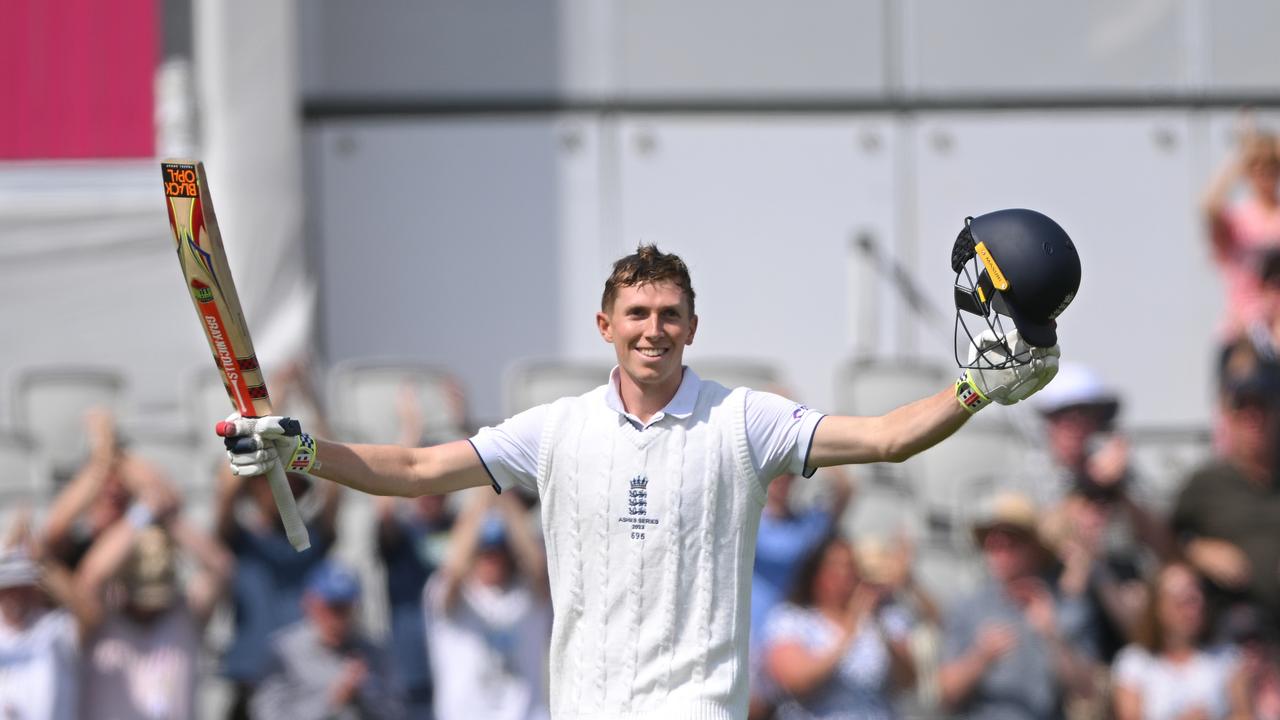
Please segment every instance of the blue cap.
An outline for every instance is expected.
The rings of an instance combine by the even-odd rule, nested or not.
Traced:
[[[358,599],[361,590],[359,578],[353,571],[338,563],[326,560],[316,567],[308,577],[307,591],[319,597],[328,604],[349,604]]]
[[[505,524],[500,514],[491,511],[483,519],[480,527],[478,543],[480,549],[490,549],[505,546],[507,538]]]

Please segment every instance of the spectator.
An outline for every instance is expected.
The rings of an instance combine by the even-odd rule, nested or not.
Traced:
[[[1241,671],[1238,676],[1239,688],[1255,720],[1280,720],[1280,646],[1277,642],[1277,628],[1268,624],[1266,614],[1252,606],[1241,606],[1233,610],[1227,620],[1227,637],[1240,648],[1240,663]]]
[[[0,552],[0,718],[39,718],[43,720],[76,720],[79,696],[79,631],[76,616],[68,610],[49,606],[40,590],[43,584],[54,598],[73,609],[76,599],[65,570],[55,563],[47,564],[44,571],[24,547],[7,547]]]
[[[1261,358],[1272,363],[1280,362],[1280,245],[1261,252],[1257,266],[1257,272],[1260,289],[1259,313],[1248,329],[1248,334]]]
[[[376,499],[378,518],[377,535],[378,551],[386,570],[386,583],[390,614],[390,652],[394,660],[393,667],[397,688],[401,690],[411,717],[429,717],[432,709],[432,676],[426,645],[426,631],[423,598],[425,584],[441,563],[452,522],[443,494],[408,499],[380,497]]]
[[[44,522],[42,543],[56,555],[61,563],[74,570],[97,537],[120,518],[128,507],[137,487],[152,483],[159,473],[154,467],[134,454],[126,452],[117,435],[114,420],[109,412],[98,408],[86,413],[85,420],[90,454],[86,462],[55,498]]]
[[[851,545],[834,534],[819,543],[800,564],[788,603],[778,605],[767,619],[762,640],[765,668],[782,694],[775,716],[780,720],[795,720],[803,718],[895,718],[891,698],[892,689],[910,686],[914,681],[914,666],[906,643],[911,621],[899,609],[887,607],[888,589],[861,579]]]
[[[826,537],[832,533],[847,507],[853,491],[851,480],[841,472],[829,501],[797,513],[792,507],[792,490],[796,477],[792,474],[781,475],[769,484],[757,538],[752,578],[750,644],[749,662],[751,666],[750,718],[769,717],[776,694],[768,675],[762,671],[761,642],[766,617],[786,596],[793,586],[800,562]]]
[[[913,693],[898,699],[897,706],[902,714],[909,716],[921,714],[937,706],[937,676],[938,650],[942,619],[941,610],[933,596],[917,581],[913,570],[915,557],[914,543],[905,533],[901,533],[890,543],[873,536],[862,537],[855,543],[855,554],[861,580],[883,590],[887,594],[883,605],[887,612],[904,618],[908,627],[907,639],[916,678]]]
[[[281,630],[272,637],[265,678],[251,702],[251,717],[265,720],[288,718],[292,720],[396,720],[405,714],[402,702],[392,685],[390,663],[385,653],[357,630],[354,609],[360,594],[359,580],[353,571],[327,559],[315,567],[308,577],[303,597],[304,619]]]
[[[1108,663],[1126,642],[1142,606],[1144,571],[1155,568],[1172,555],[1176,546],[1166,522],[1150,508],[1155,500],[1146,494],[1130,463],[1128,441],[1116,428],[1121,399],[1088,368],[1069,364],[1062,367],[1057,378],[1037,398],[1037,406],[1044,419],[1053,483],[1032,480],[1037,487],[1053,487],[1052,491],[1043,495],[1049,508],[1041,531],[1062,565],[1058,588],[1067,597],[1082,597],[1090,605],[1090,644],[1098,649],[1098,659]]]
[[[235,684],[228,717],[237,720],[247,718],[249,700],[259,679],[264,676],[270,656],[270,636],[276,631],[300,619],[302,615],[301,599],[307,574],[321,563],[336,539],[336,519],[341,487],[327,481],[313,480],[308,491],[321,494],[320,508],[306,525],[312,544],[308,550],[298,553],[288,541],[267,483],[257,479],[247,482],[228,473],[221,478],[215,509],[217,535],[235,556],[235,570],[231,587],[234,626],[231,640],[223,658],[222,673]],[[296,495],[308,483],[302,476],[290,475],[289,480]]]
[[[1135,538],[1162,557],[1172,552],[1172,542],[1164,526],[1150,509],[1153,498],[1148,497],[1142,478],[1137,476],[1130,462],[1128,441],[1117,425],[1122,406],[1121,399],[1095,372],[1084,366],[1069,363],[1062,366],[1057,377],[1033,402],[1044,420],[1045,444],[1048,450],[1049,468],[1037,471],[1030,484],[1039,495],[1033,499],[1042,507],[1051,508],[1073,491],[1114,502],[1111,531],[1124,531],[1129,536],[1113,538],[1126,545]]]
[[[110,526],[86,555],[76,575],[77,593],[85,607],[80,619],[85,640],[83,704],[92,716],[122,720],[173,720],[193,717],[204,628],[231,572],[231,559],[223,548],[178,514],[176,497],[169,488],[157,484],[141,493],[125,515]],[[195,561],[198,573],[183,588],[178,579],[175,549],[181,549]],[[122,582],[119,606],[108,599],[108,583],[118,577]]]
[[[426,586],[428,648],[435,677],[435,712],[437,720],[470,720],[477,717],[495,720],[549,718],[546,684],[551,612],[544,553],[532,531],[519,500],[507,492],[497,496],[480,489],[458,519],[444,566],[431,577]]]
[[[1238,656],[1227,649],[1206,649],[1202,640],[1207,626],[1204,597],[1199,586],[1199,579],[1189,566],[1175,562],[1159,572],[1151,590],[1145,613],[1134,642],[1119,653],[1113,670],[1115,716],[1117,720],[1219,720],[1227,718],[1250,718],[1243,686],[1238,681]]]
[[[1209,598],[1214,617],[1220,616],[1226,607],[1241,602],[1254,603],[1265,610],[1272,625],[1280,621],[1280,525],[1280,488],[1276,488],[1277,454],[1277,433],[1280,429],[1280,369],[1262,360],[1249,340],[1236,340],[1223,351],[1220,369],[1222,446],[1220,456],[1193,472],[1179,495],[1173,518],[1174,528],[1193,567],[1211,582]]]
[[[863,538],[856,544],[855,553],[862,580],[884,590],[888,601],[900,606],[914,618],[939,628],[942,621],[940,609],[932,596],[916,582],[913,571],[914,559],[914,544],[905,534],[900,534],[891,544],[874,537]]]
[[[794,585],[799,562],[832,533],[848,506],[853,490],[852,482],[843,474],[832,486],[833,492],[829,501],[798,512],[793,509],[791,492],[796,476],[784,473],[769,484],[760,523],[753,569],[751,603],[751,635],[754,641],[763,627],[764,620],[770,610],[784,599]]]
[[[390,615],[390,649],[395,684],[405,699],[407,714],[413,718],[430,718],[432,713],[432,677],[426,645],[425,609],[423,603],[423,592],[426,581],[442,562],[452,520],[444,495],[426,495],[413,498],[375,497],[378,518],[377,531],[377,547],[386,571],[386,584]],[[416,447],[423,441],[423,418],[414,388],[406,383],[398,397],[402,445]]]
[[[1246,118],[1238,151],[1230,157],[1208,185],[1204,195],[1203,208],[1214,257],[1223,274],[1227,291],[1226,315],[1223,328],[1225,336],[1232,337],[1257,316],[1259,300],[1258,286],[1252,266],[1261,250],[1280,246],[1280,196],[1277,185],[1280,178],[1280,147],[1274,134],[1257,131]],[[1243,180],[1248,193],[1239,202],[1231,203],[1232,194]]]
[[[1145,606],[1147,591],[1144,579],[1145,558],[1138,554],[1140,547],[1117,540],[1107,532],[1116,524],[1116,516],[1124,512],[1120,505],[1127,501],[1088,482],[1079,484],[1047,518],[1042,531],[1048,544],[1055,552],[1061,568],[1056,580],[1060,596],[1079,599],[1090,607],[1088,626],[1084,630],[1091,646],[1097,648],[1099,660],[1109,663],[1133,635]]]
[[[1039,537],[1037,512],[1028,497],[1008,493],[996,496],[973,531],[991,577],[975,593],[951,609],[945,621],[939,688],[942,704],[973,717],[1001,720],[1008,718],[1061,718],[1067,698],[1093,698],[1094,652],[1080,636],[1088,621],[1088,607],[1077,598],[1057,597],[1043,576],[1049,556]]]

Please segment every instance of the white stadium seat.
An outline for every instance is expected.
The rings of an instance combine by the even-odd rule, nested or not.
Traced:
[[[1028,443],[1007,423],[975,420],[962,427],[956,434],[923,453],[915,460],[918,473],[915,477],[918,508],[933,531],[930,536],[941,542],[943,535],[949,535],[952,542],[962,547],[968,544],[968,532],[977,504],[998,490],[1006,489],[1022,475]]]
[[[508,417],[527,409],[565,397],[581,395],[607,382],[612,363],[545,360],[531,360],[515,363],[508,368],[505,376],[506,412]]]
[[[87,457],[88,447],[85,419],[86,412],[93,408],[103,408],[118,418],[124,402],[125,382],[121,373],[113,369],[82,366],[51,366],[24,370],[16,377],[13,408],[13,423],[31,438],[35,449],[58,482],[68,479]]]
[[[24,435],[11,431],[0,431],[0,506],[12,507],[16,504],[29,503],[36,504],[46,499],[48,487],[40,484],[37,463],[30,439]]]
[[[438,367],[410,360],[358,359],[339,362],[329,372],[329,398],[330,416],[335,424],[334,431],[344,439],[360,442],[396,443],[401,441],[402,426],[399,410],[403,392],[412,392],[421,415],[423,437],[418,441],[436,443],[467,437],[465,400],[459,383],[451,373]]]
[[[883,414],[911,401],[933,395],[954,379],[950,371],[940,366],[916,361],[854,360],[844,365],[837,374],[835,390],[835,412],[844,415],[872,416]]]
[[[1182,430],[1135,430],[1129,434],[1131,465],[1140,484],[1139,491],[1143,500],[1149,502],[1154,510],[1163,513],[1171,512],[1179,491],[1190,473],[1209,459],[1212,453],[1211,433],[1204,429],[1186,429]]]
[[[747,387],[756,390],[775,392],[781,389],[780,374],[774,366],[768,363],[746,360],[738,360],[730,358],[693,358],[688,362],[701,379],[714,381],[728,388]]]

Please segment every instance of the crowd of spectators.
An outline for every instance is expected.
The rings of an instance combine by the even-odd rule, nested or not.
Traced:
[[[985,718],[1280,719],[1280,146],[1272,135],[1252,130],[1206,192],[1204,215],[1212,256],[1221,268],[1228,295],[1217,360],[1212,456],[1183,478],[1149,478],[1138,471],[1120,422],[1123,398],[1087,368],[1065,364],[1058,378],[1032,401],[1041,418],[1043,462],[1009,469],[967,521],[982,580],[948,597],[932,597],[916,583],[912,537],[847,536],[846,509],[857,500],[856,483],[847,476],[828,475],[818,502],[798,502],[795,477],[779,477],[769,488],[759,531],[751,612],[752,718],[888,718],[923,715]],[[291,476],[295,494],[306,496],[312,548],[296,553],[287,540],[267,485],[221,474],[208,531],[189,518],[170,478],[119,440],[112,417],[96,410],[87,416],[88,459],[39,517],[18,513],[0,541],[0,716],[8,718],[189,718],[197,715],[200,685],[218,678],[229,690],[225,718],[344,718],[535,719],[547,717],[546,668],[552,613],[535,497],[475,489],[455,498],[378,498],[370,535],[385,587],[371,594],[358,569],[335,559],[342,491],[329,482]],[[360,603],[386,602],[387,633],[376,638],[360,626]],[[401,402],[402,443],[426,442],[412,401]],[[221,607],[229,619],[229,638],[210,654],[208,624]],[[1155,487],[1178,490],[1161,501]]]

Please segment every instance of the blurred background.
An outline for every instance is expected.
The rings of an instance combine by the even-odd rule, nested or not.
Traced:
[[[1024,206],[1050,214],[1076,240],[1085,272],[1079,296],[1059,323],[1064,359],[1092,369],[1093,390],[1120,399],[1131,464],[1150,480],[1152,508],[1168,513],[1188,472],[1212,452],[1218,348],[1229,333],[1227,294],[1202,209],[1202,195],[1248,134],[1280,128],[1279,5],[1265,1],[1151,0],[1056,2],[833,0],[781,4],[759,0],[532,0],[516,3],[450,1],[0,0],[0,470],[10,503],[42,514],[93,453],[84,412],[106,407],[121,445],[161,467],[206,527],[215,520],[220,447],[210,425],[230,411],[172,257],[157,159],[202,158],[246,314],[272,390],[293,413],[343,439],[398,443],[414,422],[419,442],[458,438],[536,403],[603,383],[613,357],[593,326],[610,263],[646,241],[687,259],[703,324],[687,361],[705,377],[780,391],[828,412],[878,413],[951,382],[954,372],[951,246],[967,215]],[[964,429],[970,440],[900,467],[859,469],[844,524],[851,535],[909,533],[929,585],[975,582],[981,565],[966,533],[982,494],[1038,465],[1046,413],[1020,406]],[[373,500],[351,495],[338,515],[337,548],[373,587],[380,583]],[[798,504],[822,503],[829,489],[822,483],[799,483]],[[388,612],[365,603],[370,632],[386,635]]]

